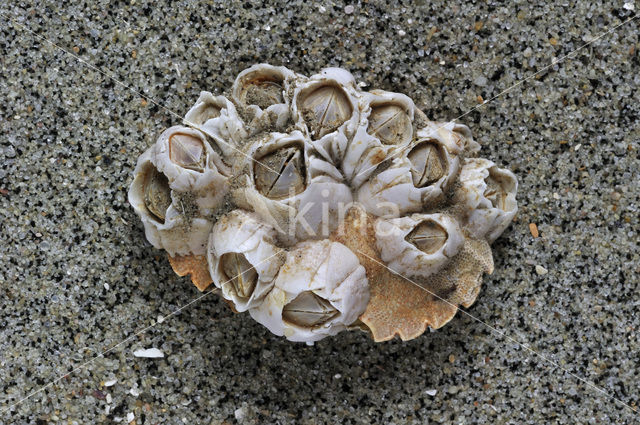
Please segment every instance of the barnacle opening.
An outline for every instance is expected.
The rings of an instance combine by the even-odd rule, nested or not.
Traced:
[[[306,170],[303,149],[297,145],[287,145],[256,159],[254,166],[254,179],[256,189],[263,195],[271,199],[282,199],[296,195],[304,191],[306,187]]]
[[[146,208],[157,222],[164,223],[167,210],[171,204],[171,191],[167,177],[162,173],[161,173],[154,167],[150,167],[146,174],[144,182],[143,196],[144,204]]]
[[[174,133],[169,140],[169,156],[172,162],[184,168],[200,172],[204,172],[206,155],[205,154],[205,147],[201,139],[189,134],[179,133]]]
[[[242,98],[243,102],[248,105],[256,105],[262,109],[265,109],[274,104],[280,104],[285,102],[283,92],[283,80],[272,77],[259,77],[246,82]]]
[[[373,105],[368,121],[369,121],[367,132],[373,136],[377,137],[382,143],[390,145],[404,144],[410,141],[413,135],[413,129],[411,119],[409,115],[401,106],[391,103],[383,103],[385,104]]]
[[[425,220],[418,224],[404,239],[420,250],[427,254],[432,254],[438,251],[446,242],[448,238],[448,234],[444,227],[432,220]]]
[[[284,306],[282,313],[282,317],[285,322],[291,325],[308,328],[312,328],[317,327],[335,318],[340,312],[332,306],[330,302],[311,291],[303,291],[294,299],[289,303]]]
[[[239,75],[234,84],[233,95],[237,102],[244,106],[255,105],[264,110],[273,105],[286,103],[285,94],[285,82],[287,75],[282,69],[264,64],[257,67],[253,67],[244,71]]]
[[[352,116],[353,111],[352,106],[344,89],[335,84],[326,84],[313,89],[302,97],[299,101],[299,107],[302,112],[303,117],[312,135],[313,139],[319,139],[325,135],[331,133],[337,129]]]
[[[509,204],[508,206],[507,196],[512,189],[513,183],[512,179],[508,176],[498,172],[494,166],[489,169],[489,176],[485,178],[486,188],[483,194],[491,203],[493,207],[505,211],[511,210]]]
[[[216,105],[212,104],[208,104],[204,106],[197,116],[195,118],[193,124],[198,125],[202,125],[211,119],[218,118],[221,114],[221,108]]]
[[[418,143],[408,154],[407,157],[411,164],[411,171],[413,182],[416,187],[424,187],[433,184],[445,175],[447,171],[447,164],[443,148],[436,140],[429,140]]]
[[[246,258],[242,253],[226,253],[221,256],[220,261],[223,273],[227,281],[231,283],[237,296],[241,298],[249,298],[255,289],[258,279],[258,274],[254,267]]]

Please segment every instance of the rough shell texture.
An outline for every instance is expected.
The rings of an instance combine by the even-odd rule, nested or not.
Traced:
[[[362,91],[350,72],[330,67],[309,78],[277,65],[257,64],[238,74],[228,98],[203,91],[181,125],[169,128],[138,160],[128,198],[143,222],[147,239],[156,247],[167,251],[173,268],[181,277],[188,274],[201,291],[213,283],[234,311],[246,311],[272,332],[294,341],[313,342],[346,329],[366,329],[377,342],[399,336],[404,340],[417,337],[429,327],[439,328],[453,318],[459,306],[470,307],[479,293],[483,273],[492,273],[493,261],[489,244],[502,234],[517,212],[515,175],[478,156],[480,147],[466,126],[454,122],[431,122],[407,95],[380,90]]]
[[[276,335],[283,335],[293,341],[312,342],[337,333],[355,321],[365,309],[369,300],[368,281],[364,267],[360,264],[357,256],[343,244],[326,240],[301,242],[288,252],[286,261],[275,280],[273,289],[268,295],[266,301],[249,311],[252,317]]]
[[[222,294],[225,299],[232,301],[237,311],[242,312],[259,305],[272,288],[274,280],[282,264],[284,257],[283,250],[275,246],[275,232],[273,228],[259,219],[255,214],[240,210],[235,210],[219,219],[210,235],[207,256],[210,274],[216,286],[222,290]]]
[[[455,219],[443,214],[411,214],[413,215],[392,219],[379,219],[375,221],[376,244],[380,257],[391,270],[397,274],[412,277],[418,276],[427,277],[437,272],[448,263],[450,258],[456,255],[465,239]]]
[[[222,172],[227,173],[227,169],[216,152],[211,147],[203,133],[187,127],[175,126],[162,133],[155,145],[150,148],[139,158],[134,174],[134,179],[129,192],[129,201],[141,218],[145,228],[146,237],[154,247],[165,250],[171,255],[204,254],[209,233],[214,221],[211,217],[219,207],[228,190],[228,179]]]

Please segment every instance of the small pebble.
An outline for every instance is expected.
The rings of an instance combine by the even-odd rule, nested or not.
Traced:
[[[540,265],[536,265],[535,268],[536,273],[539,275],[544,275],[548,273],[548,270]]]
[[[344,11],[347,14],[351,14],[353,13],[355,9],[354,6],[350,5],[346,5],[348,6],[345,6]]]
[[[127,415],[127,421],[128,423],[132,422],[135,418],[135,416],[133,412],[129,412]]]
[[[482,87],[486,86],[488,81],[486,77],[482,76],[478,76],[474,81],[474,84],[480,87]]]
[[[538,238],[539,236],[539,234],[537,226],[535,223],[530,223],[529,226],[530,232],[534,238]]]
[[[246,407],[242,407],[237,409],[234,411],[234,416],[237,421],[241,421],[246,417],[248,412]]]
[[[430,396],[435,396],[437,394],[437,390],[436,389],[432,389],[430,390],[426,390],[425,393]]]

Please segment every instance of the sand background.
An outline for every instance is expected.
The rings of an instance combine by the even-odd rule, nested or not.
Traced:
[[[135,0],[130,2],[4,2],[0,8],[0,390],[1,424],[77,424],[126,422],[128,414],[137,424],[300,423],[390,423],[629,423],[639,418],[609,395],[635,407],[639,403],[640,255],[638,249],[640,114],[639,20],[632,21],[506,93],[501,92],[634,15],[622,2],[585,1],[534,5],[527,2],[388,2],[374,0],[359,2],[156,2]],[[406,93],[434,120],[450,120],[497,96],[461,118],[482,145],[482,155],[516,172],[520,182],[518,218],[494,245],[495,268],[469,313],[599,387],[606,396],[471,318],[460,314],[445,327],[411,341],[375,344],[362,332],[343,333],[310,347],[275,337],[247,315],[234,315],[215,295],[205,298],[19,404],[13,404],[200,295],[187,279],[174,275],[163,253],[146,243],[141,223],[125,199],[137,158],[166,127],[177,124],[202,90],[225,93],[239,71],[257,62],[279,63],[308,76],[326,66],[343,66],[368,86]],[[151,347],[164,351],[164,359],[134,358],[135,349]],[[537,223],[539,238],[532,237],[528,223]],[[536,264],[548,271],[538,275]]]

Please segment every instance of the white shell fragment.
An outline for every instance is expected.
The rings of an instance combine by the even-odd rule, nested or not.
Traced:
[[[250,311],[253,318],[265,326],[276,335],[283,335],[288,339],[294,341],[312,342],[337,333],[356,320],[366,307],[369,297],[369,292],[365,270],[360,264],[358,258],[345,246],[339,243],[324,240],[302,242],[289,251],[287,258],[274,283],[274,287],[262,304]]]
[[[326,68],[308,78],[280,65],[258,64],[239,72],[230,91],[220,96],[203,90],[179,126],[169,127],[138,159],[128,197],[143,225],[146,238],[154,247],[167,251],[172,267],[180,276],[189,275],[200,291],[213,284],[235,312],[246,312],[272,332],[290,340],[311,343],[349,328],[368,330],[377,342],[398,336],[410,340],[430,328],[436,329],[452,319],[459,306],[469,307],[479,293],[483,273],[492,273],[493,260],[489,244],[499,237],[517,213],[516,175],[479,156],[480,148],[467,126],[456,122],[431,122],[408,95],[376,89],[364,92],[352,74],[341,68]]]
[[[164,353],[160,350],[156,348],[150,348],[148,349],[139,349],[135,351],[134,351],[133,355],[136,357],[145,358],[164,358]]]

